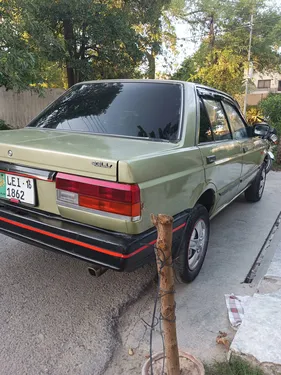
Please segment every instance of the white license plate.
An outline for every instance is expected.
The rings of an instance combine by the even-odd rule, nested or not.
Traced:
[[[34,181],[33,179],[19,176],[2,173],[0,173],[0,198],[8,199],[9,200],[20,203],[24,203],[32,205],[36,204],[35,203],[35,196]]]

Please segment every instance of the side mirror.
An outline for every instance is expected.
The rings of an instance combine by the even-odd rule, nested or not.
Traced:
[[[271,127],[270,128],[269,132],[270,130],[270,134],[278,135],[277,134],[277,132],[275,128]]]
[[[272,133],[271,135],[270,133],[269,139],[273,144],[277,145],[278,143],[278,139],[277,135]]]
[[[270,131],[270,127],[269,125],[260,123],[253,126],[253,136],[265,137],[268,136],[268,135]]]

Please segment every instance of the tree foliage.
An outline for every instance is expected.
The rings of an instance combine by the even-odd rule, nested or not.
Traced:
[[[186,58],[177,72],[173,75],[173,79],[176,80],[191,81],[196,73],[196,63],[194,58],[190,57],[191,58]]]
[[[66,68],[68,86],[83,80],[107,78],[125,78],[134,77],[138,68],[144,61],[148,61],[149,69],[153,72],[156,56],[161,52],[162,36],[162,16],[171,0],[156,0],[152,2],[148,0],[53,0],[2,0],[1,5],[2,22],[0,22],[0,37],[6,35],[0,48],[0,63],[7,68],[2,70],[5,74],[1,79],[0,84],[9,88],[14,87],[23,88],[31,84],[49,84],[53,87],[65,81],[63,72]],[[13,61],[9,65],[9,59]],[[147,75],[152,76],[152,72]]]
[[[188,57],[173,78],[177,79],[192,80],[219,88],[233,94],[243,91],[244,70],[246,66],[249,40],[249,26],[250,14],[254,11],[254,25],[252,54],[255,70],[273,70],[280,66],[281,17],[277,10],[267,8],[265,0],[82,0],[0,0],[0,87],[23,89],[27,87],[55,87],[70,86],[79,81],[106,78],[134,78],[143,75],[149,78],[155,78],[156,62],[157,55],[163,54],[163,65],[168,64],[170,54],[176,53],[177,40],[175,30],[175,21],[179,18],[186,21],[192,28],[194,38],[201,41],[198,50],[192,57]],[[140,66],[145,69],[140,73]]]
[[[143,60],[148,66],[146,77],[154,79],[155,77],[156,63],[155,61],[156,57],[161,51],[164,34],[162,29],[164,12],[172,1],[170,0],[156,0],[152,1],[148,0],[138,1],[139,0],[133,1],[133,10],[134,8],[133,16],[135,21],[135,25],[134,27],[139,36],[139,46],[140,50],[143,54]]]
[[[20,90],[31,84],[37,84],[41,79],[39,69],[39,64],[37,56],[29,45],[27,39],[22,31],[18,26],[18,16],[13,12],[13,8],[9,2],[1,2],[0,5],[0,82],[0,86],[4,86],[8,89],[13,88]]]
[[[269,118],[269,119],[275,126],[279,126],[278,127],[281,132],[281,95],[272,93],[260,102],[259,107],[261,110],[264,116]]]
[[[277,153],[276,162],[281,165],[281,95],[279,94],[275,94],[271,93],[264,99],[260,102],[259,107],[264,117],[267,117],[272,126],[274,126],[277,130],[279,134],[279,141],[277,149]]]
[[[231,47],[222,49],[214,47],[211,52],[206,54],[205,58],[201,65],[197,64],[198,68],[192,78],[196,81],[201,83],[227,92],[233,95],[240,93],[243,88],[243,72],[244,63],[243,56],[234,54],[236,53]]]
[[[26,31],[34,48],[48,61],[59,62],[62,66],[66,65],[67,70],[68,86],[85,79],[114,78],[123,78],[131,74],[135,67],[141,59],[141,55],[138,49],[137,36],[130,22],[129,14],[120,6],[112,1],[68,0],[50,0],[46,2],[42,0],[16,0],[19,5]]]
[[[259,108],[256,106],[248,106],[246,115],[247,123],[252,125],[256,123],[261,122],[262,114],[260,108]]]
[[[281,35],[281,14],[277,10],[273,10],[267,7],[264,0],[198,0],[190,2],[190,10],[187,16],[190,23],[194,25],[194,38],[202,37],[202,42],[198,50],[192,57],[193,64],[188,57],[188,66],[195,65],[195,73],[188,78],[195,81],[218,88],[231,94],[238,94],[244,91],[244,72],[247,67],[251,14],[254,14],[253,36],[252,43],[252,52],[251,56],[254,64],[254,68],[259,71],[267,70],[267,71],[280,69],[281,59],[280,54],[278,51],[281,44],[280,33]],[[181,76],[185,79],[184,64],[176,75],[177,79]]]

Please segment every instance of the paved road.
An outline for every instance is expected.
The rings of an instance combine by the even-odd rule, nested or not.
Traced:
[[[279,228],[259,270],[256,278],[252,284],[244,284],[243,282],[277,217],[281,210],[281,173],[271,172],[268,176],[266,188],[263,198],[259,203],[251,204],[247,203],[242,196],[213,220],[211,224],[211,234],[208,252],[201,272],[196,280],[190,285],[177,284],[176,288],[177,318],[177,328],[179,345],[181,349],[188,351],[197,356],[204,361],[220,360],[226,357],[226,351],[220,346],[216,345],[216,336],[220,330],[228,333],[230,337],[234,335],[234,331],[230,327],[227,315],[224,295],[232,293],[239,295],[250,295],[255,292],[258,281],[265,273],[277,243],[281,241],[281,229]],[[121,317],[119,324],[119,330],[120,340],[122,344],[117,347],[113,362],[104,375],[139,374],[142,365],[149,350],[149,331],[140,318],[150,323],[155,295],[155,287],[148,292]],[[162,351],[162,341],[157,328],[154,334],[153,351]],[[128,348],[133,348],[136,353],[131,358],[128,354]]]
[[[135,300],[154,276],[152,267],[147,267],[131,274],[120,274],[109,271],[97,279],[88,274],[86,263],[77,261],[65,256],[41,250],[5,237],[0,236],[0,346],[0,375],[37,375],[41,374],[56,375],[95,375],[102,374],[106,362],[110,359],[117,340],[115,333],[116,318],[129,302]]]
[[[128,362],[127,345],[131,345],[134,328],[136,326],[135,342],[144,334],[142,329],[137,330],[137,325],[140,321],[137,310],[138,304],[128,310],[128,304],[137,299],[153,278],[153,267],[146,267],[132,274],[119,274],[109,271],[97,280],[87,274],[85,263],[76,261],[68,257],[41,250],[0,235],[0,375],[37,375],[41,374],[56,375],[98,375],[104,373],[104,367],[111,357],[120,340],[124,342],[124,361]],[[248,205],[242,201],[234,204],[214,220],[210,251],[201,275],[194,284],[189,286],[181,285],[178,290],[179,324],[181,333],[179,337],[182,347],[193,343],[198,354],[202,340],[201,334],[205,331],[204,350],[208,350],[209,345],[218,329],[223,329],[226,318],[221,325],[220,318],[224,307],[223,292],[237,291],[232,285],[239,286],[280,210],[281,184],[281,174],[271,173],[263,201],[256,205]],[[124,331],[117,329],[117,319],[121,311],[129,311],[124,317]],[[186,333],[185,320],[191,315],[192,328]],[[115,369],[111,370],[111,374],[117,374],[122,367],[115,359]],[[142,305],[148,300],[140,298],[140,304],[149,312],[149,306]],[[213,295],[219,295],[219,303],[214,303]],[[140,373],[139,366],[136,371],[128,372],[132,375]],[[146,336],[142,347],[147,350]],[[153,295],[153,291],[146,294],[150,299]],[[131,362],[136,357],[130,357]]]

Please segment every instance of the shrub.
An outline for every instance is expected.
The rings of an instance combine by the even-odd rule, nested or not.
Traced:
[[[5,122],[5,121],[0,119],[0,130],[9,130],[12,128],[7,124]]]

